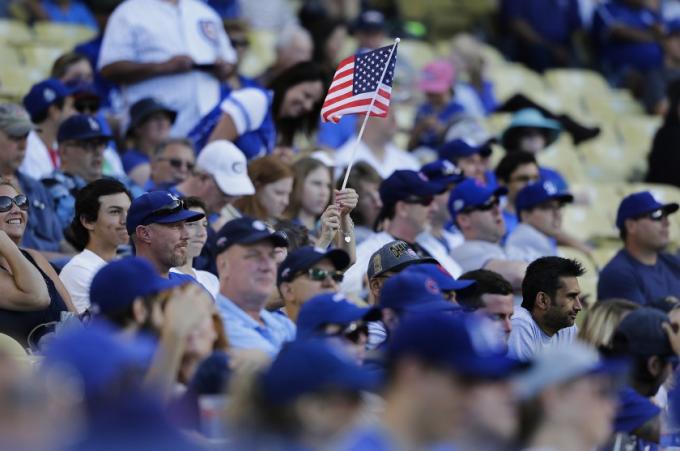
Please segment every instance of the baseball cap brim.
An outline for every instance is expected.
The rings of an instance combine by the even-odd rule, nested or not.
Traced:
[[[457,371],[470,376],[487,379],[504,379],[522,370],[527,368],[528,364],[506,356],[494,356],[492,357],[474,357],[462,362],[457,362],[454,366]]]
[[[393,272],[397,273],[402,271],[407,267],[414,264],[431,263],[438,264],[437,260],[431,257],[424,257],[405,261],[391,267],[385,268],[381,271],[374,274],[370,277],[371,279],[379,276],[387,272]]]
[[[21,137],[27,135],[30,131],[35,129],[35,125],[31,121],[17,118],[11,124],[7,125],[3,128],[6,134],[12,137]]]
[[[85,133],[81,135],[67,138],[61,141],[81,141],[95,139],[103,139],[108,140],[112,138],[112,136],[99,131],[90,131],[92,132]]]
[[[234,196],[238,196],[251,195],[255,193],[255,187],[247,174],[242,174],[238,175],[234,174],[227,175],[221,174],[217,174],[209,170],[215,179],[215,181],[222,192],[227,195]]]
[[[287,239],[279,233],[272,233],[266,230],[254,233],[243,239],[236,241],[232,242],[231,245],[236,244],[246,245],[268,240],[276,247],[286,247],[288,243]]]
[[[144,293],[140,293],[141,296],[145,296],[159,293],[173,289],[191,283],[191,281],[187,278],[180,278],[166,279],[159,276],[153,283],[149,283]]]
[[[403,306],[402,309],[407,313],[419,314],[439,312],[454,312],[462,310],[460,306],[451,302],[440,300],[442,301],[417,302]]]
[[[150,223],[169,224],[184,221],[191,222],[199,220],[205,217],[205,214],[190,210],[181,210],[177,212],[169,215],[154,218]]]
[[[469,287],[477,283],[475,280],[469,280],[463,279],[459,280],[453,279],[452,277],[447,280],[445,284],[440,282],[440,289],[444,291],[452,291],[461,290]]]

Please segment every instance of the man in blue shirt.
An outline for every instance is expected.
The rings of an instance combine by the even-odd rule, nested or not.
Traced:
[[[654,198],[650,192],[645,191],[632,194],[623,199],[618,209],[616,221],[624,246],[601,271],[598,286],[598,299],[617,298],[624,298],[643,305],[667,296],[680,297],[680,259],[664,251],[669,243],[670,224],[667,216],[676,212],[680,206],[676,203],[662,204]]]
[[[133,200],[128,213],[126,227],[134,246],[136,255],[147,259],[156,269],[161,277],[169,279],[184,278],[193,281],[192,277],[185,274],[170,272],[170,268],[184,265],[186,261],[189,235],[185,223],[196,221],[203,218],[204,214],[186,209],[183,202],[177,197],[167,191],[154,191],[143,195]]]
[[[228,222],[217,234],[217,266],[220,282],[220,293],[216,300],[218,310],[223,320],[230,344],[232,348],[258,349],[272,356],[276,355],[284,343],[295,339],[295,326],[283,313],[266,311],[265,306],[275,289],[276,273],[275,247],[287,247],[287,239],[279,233],[272,233],[263,222],[247,217],[242,217]]]

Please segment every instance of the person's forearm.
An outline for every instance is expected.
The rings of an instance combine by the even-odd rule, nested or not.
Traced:
[[[147,373],[144,380],[144,385],[149,389],[154,391],[161,396],[162,401],[168,401],[171,395],[173,387],[177,378],[185,345],[186,339],[183,335],[172,329],[167,327],[163,329],[157,351],[154,356],[152,364]]]
[[[522,19],[517,18],[510,21],[510,26],[511,30],[521,38],[526,41],[532,44],[537,45],[544,45],[545,43],[542,37],[537,33],[534,30],[529,24],[529,23]]]
[[[26,295],[24,299],[20,302],[16,303],[15,308],[23,310],[32,310],[47,307],[50,302],[50,298],[46,283],[40,271],[22,254],[17,246],[3,233],[0,237],[0,252],[7,262],[10,267],[15,286],[20,292]]]
[[[559,246],[560,245],[567,246],[581,251],[590,256],[592,250],[587,244],[566,232],[562,230],[562,232],[556,235],[555,238]]]
[[[140,82],[155,77],[169,74],[170,72],[167,67],[166,63],[140,63],[129,61],[119,61],[110,64],[102,68],[100,73],[105,78],[114,83],[121,84],[130,84]]]
[[[617,24],[610,27],[609,34],[612,39],[631,42],[639,42],[643,43],[656,41],[654,34],[650,31],[632,28],[621,24]]]
[[[342,224],[339,233],[336,234],[335,241],[336,247],[344,250],[350,255],[350,266],[356,262],[356,243],[354,233],[354,225],[348,213],[342,220]]]

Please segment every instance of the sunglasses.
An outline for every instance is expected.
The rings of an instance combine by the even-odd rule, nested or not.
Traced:
[[[305,274],[313,281],[321,282],[325,280],[329,277],[333,279],[334,281],[339,283],[343,281],[344,275],[341,271],[331,270],[331,271],[319,268],[310,268]]]
[[[176,213],[184,209],[184,202],[180,199],[176,199],[169,203],[155,210],[154,210],[145,217],[143,222],[152,217],[161,217],[168,216],[172,214]]]
[[[668,216],[666,212],[662,209],[658,209],[648,213],[646,213],[635,218],[638,219],[648,219],[654,221],[661,221]]]
[[[86,114],[90,113],[91,114],[95,113],[99,110],[101,106],[101,102],[98,100],[82,99],[84,100],[77,100],[74,102],[74,106],[77,111],[82,114]]]
[[[246,39],[241,40],[235,39],[230,39],[230,41],[233,47],[244,47],[246,48],[250,46],[250,42]]]
[[[13,202],[20,210],[26,211],[29,207],[29,203],[28,199],[25,195],[21,194],[13,198],[8,196],[0,196],[0,212],[7,212],[11,210]]]
[[[334,337],[342,337],[348,340],[353,343],[358,344],[363,336],[367,337],[369,333],[368,326],[365,322],[361,321],[354,321],[336,333],[328,335]]]
[[[193,171],[195,164],[192,162],[179,159],[171,158],[162,158],[158,160],[161,161],[167,161],[170,165],[171,166],[176,169],[181,169],[184,165],[189,171]]]
[[[461,213],[470,213],[476,211],[480,211],[484,212],[492,210],[500,205],[500,200],[494,197],[490,199],[486,202],[484,204],[464,209]]]
[[[434,198],[433,196],[421,197],[417,197],[413,196],[405,199],[402,201],[408,204],[418,204],[426,207],[432,204]]]

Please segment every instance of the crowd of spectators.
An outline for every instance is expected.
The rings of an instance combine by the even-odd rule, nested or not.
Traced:
[[[91,30],[91,38],[54,59],[51,72],[15,99],[4,91],[0,69],[0,356],[0,450],[252,449],[257,450],[671,450],[680,445],[680,391],[676,390],[680,350],[680,261],[674,228],[680,199],[660,199],[649,185],[631,185],[604,205],[589,197],[562,166],[541,163],[569,138],[575,147],[596,140],[607,128],[524,91],[499,98],[482,49],[494,42],[507,57],[539,73],[575,67],[597,69],[612,87],[629,89],[649,113],[666,119],[638,158],[650,160],[646,182],[680,186],[677,134],[680,139],[680,3],[674,0],[502,0],[492,18],[496,30],[448,37],[439,55],[425,62],[409,50],[398,56],[389,112],[383,118],[348,113],[338,123],[322,122],[320,112],[337,64],[345,57],[375,51],[403,35],[405,46],[416,41],[396,2],[345,1],[127,0],[26,0],[0,3],[2,21],[50,22]],[[587,238],[564,219],[567,211],[585,206],[615,212],[611,222],[621,240],[598,268],[603,243]],[[258,75],[243,70],[258,36],[276,36]],[[500,131],[488,128],[494,114],[508,119]]]

